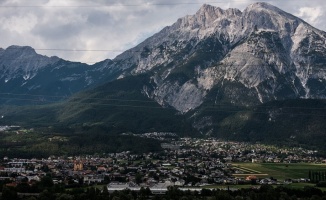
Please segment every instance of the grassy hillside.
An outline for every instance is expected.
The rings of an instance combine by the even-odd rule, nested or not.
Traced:
[[[187,121],[185,117],[177,113],[177,111],[172,108],[163,108],[156,102],[146,96],[146,90],[151,90],[152,88],[148,77],[144,75],[136,77],[130,77],[118,80],[101,86],[93,90],[77,94],[63,105],[60,109],[58,117],[58,121],[63,124],[78,126],[86,126],[91,127],[96,126],[105,127],[120,132],[130,131],[136,133],[141,133],[151,131],[166,131],[177,132],[181,135],[192,135],[196,132]]]
[[[62,104],[52,104],[50,105],[45,105],[23,106],[0,106],[0,115],[3,116],[0,120],[0,126],[3,125],[14,125],[23,126],[28,128],[39,127],[53,126],[57,124],[58,124],[57,116],[58,117],[57,111],[61,105]]]
[[[129,77],[105,84],[94,89],[79,93],[75,95],[68,100],[59,104],[51,105],[29,106],[13,107],[15,106],[3,106],[0,111],[4,117],[0,121],[0,125],[18,125],[26,127],[44,127],[48,126],[63,127],[68,127],[77,132],[83,132],[92,130],[96,132],[116,133],[127,132],[141,133],[159,131],[176,132],[180,135],[187,136],[195,135],[196,131],[186,119],[185,116],[180,115],[176,110],[170,107],[163,108],[156,102],[146,96],[146,90],[152,90],[148,76],[143,75],[135,77]]]

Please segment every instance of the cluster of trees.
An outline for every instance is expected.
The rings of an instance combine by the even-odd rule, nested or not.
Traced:
[[[65,189],[64,185],[60,184],[54,184],[51,176],[49,175],[45,175],[47,176],[42,177],[40,181],[30,185],[27,178],[22,180],[19,184],[15,186],[11,185],[9,180],[0,181],[0,191],[2,191],[0,200],[7,200],[26,199],[33,199],[38,196],[41,197],[43,193],[50,193],[48,192],[55,194],[65,193]]]
[[[326,171],[309,171],[309,177],[310,181],[314,183],[325,182],[326,180]]]
[[[50,174],[49,174],[45,176],[41,178],[42,179],[38,182],[35,182],[35,184],[29,185],[28,183],[28,179],[26,178],[22,179],[22,180],[15,188],[15,189],[17,192],[26,193],[38,193],[46,189],[54,187],[52,188],[57,192],[63,191],[64,187],[61,187],[61,185],[55,185]],[[8,183],[12,183],[11,182],[9,179],[5,179],[5,180],[0,181],[0,190],[4,188]]]
[[[43,190],[36,193],[28,193],[29,191],[24,191],[27,193],[18,193],[19,189],[5,186],[2,187],[2,193],[0,199],[3,200],[141,200],[145,199],[162,200],[235,200],[245,199],[248,200],[258,200],[262,199],[267,200],[298,200],[296,199],[305,200],[326,200],[326,192],[323,192],[319,189],[312,187],[306,187],[302,189],[296,189],[285,187],[279,187],[275,188],[269,185],[263,185],[258,189],[241,189],[233,191],[223,190],[218,190],[202,189],[201,192],[182,191],[175,187],[169,187],[167,193],[162,195],[153,195],[149,188],[143,188],[138,192],[129,190],[115,191],[113,193],[109,193],[105,185],[101,188],[92,187],[67,189],[54,185],[50,178],[51,177],[45,177],[38,186],[38,190]]]

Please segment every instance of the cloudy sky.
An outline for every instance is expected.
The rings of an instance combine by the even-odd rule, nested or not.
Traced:
[[[68,60],[90,63],[98,62],[107,58],[113,58],[122,52],[136,45],[148,37],[162,29],[164,27],[173,24],[177,19],[186,15],[194,14],[204,3],[220,7],[226,9],[231,7],[242,10],[251,3],[259,1],[255,0],[210,0],[206,1],[200,0],[0,0],[0,47],[5,48],[11,45],[32,46],[40,54],[51,56],[55,55]],[[323,21],[326,17],[326,4],[325,0],[259,0],[261,1],[268,2],[290,13],[302,18],[314,26],[322,30],[326,31],[326,25]]]

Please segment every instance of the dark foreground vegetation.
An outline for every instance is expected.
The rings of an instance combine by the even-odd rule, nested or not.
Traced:
[[[195,200],[199,199],[206,200],[238,200],[242,199],[251,200],[294,200],[298,199],[303,200],[321,200],[326,199],[326,193],[319,189],[312,187],[305,187],[302,189],[295,189],[282,186],[276,188],[269,185],[263,185],[259,188],[241,189],[231,191],[231,190],[202,189],[200,192],[182,191],[175,187],[169,187],[167,193],[154,196],[148,188],[141,188],[141,190],[137,192],[128,190],[116,191],[109,193],[105,185],[102,187],[74,188],[67,189],[63,185],[53,184],[51,177],[45,176],[39,183],[31,186],[28,184],[23,182],[15,187],[8,186],[7,187],[3,181],[0,182],[1,196],[0,200],[24,200],[22,199],[31,200],[134,200],[138,199],[169,200],[176,200],[180,199],[185,200]]]

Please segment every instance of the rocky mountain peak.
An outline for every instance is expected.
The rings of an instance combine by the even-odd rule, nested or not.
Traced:
[[[33,48],[28,46],[21,46],[13,45],[11,46],[10,46],[6,49],[4,50],[4,54],[15,56],[25,57],[28,56],[36,56],[37,54]]]
[[[250,5],[244,10],[242,18],[243,23],[245,28],[251,28],[256,27],[260,29],[267,29],[277,31],[283,31],[290,32],[296,29],[298,23],[302,21],[298,18],[272,5],[268,3],[264,3],[260,2],[259,3],[255,3]]]
[[[226,19],[234,17],[240,17],[241,15],[241,11],[237,9],[231,9],[223,10],[222,8],[213,6],[206,4],[204,4],[196,13],[192,18],[195,18],[197,22],[205,27],[208,27],[214,25],[215,22],[224,19]]]
[[[322,52],[318,59],[320,63],[325,61],[322,56],[326,50],[323,46],[325,39],[324,35],[300,19],[268,3],[256,3],[249,5],[242,13],[240,10],[231,8],[226,10],[205,4],[193,15],[189,15],[179,19],[176,23],[168,27],[144,42],[136,48],[145,49],[147,53],[143,55],[142,59],[134,58],[136,67],[132,71],[134,75],[147,72],[151,70],[157,70],[157,75],[152,77],[157,85],[152,94],[146,92],[149,96],[164,105],[169,105],[184,113],[200,105],[214,88],[219,88],[218,96],[230,99],[232,103],[246,105],[263,103],[273,100],[302,97],[303,96],[313,96],[310,87],[314,84],[323,89],[323,78],[317,82],[313,76],[305,69],[308,64],[312,66],[319,63],[305,58],[315,48]],[[246,96],[236,94],[244,90],[248,91]],[[315,93],[320,98],[324,98],[319,89]],[[323,73],[319,73],[318,77],[323,77]],[[310,47],[302,53],[305,47]],[[307,86],[310,80],[311,86]]]
[[[35,50],[31,47],[27,46],[19,46],[13,45],[0,52],[0,68],[4,73],[0,74],[0,78],[5,78],[7,81],[16,77],[24,77],[24,79],[28,79],[36,74],[38,70],[48,65],[56,62],[61,59],[57,57],[49,57],[37,54]]]
[[[297,18],[292,15],[277,7],[265,2],[256,2],[246,7],[246,8],[244,11],[245,14],[247,12],[262,13],[260,14],[265,13],[274,16],[278,15],[282,16],[286,18],[292,18],[290,19]]]
[[[208,4],[203,4],[197,12],[197,13],[201,13],[211,11],[209,10],[214,10],[216,7],[213,6]]]
[[[204,4],[196,13],[196,15],[201,16],[199,15],[213,16],[211,17],[216,16],[219,14],[221,14],[225,11],[224,10],[218,7],[212,6],[213,5]]]
[[[252,4],[251,3],[248,7],[247,5],[247,9],[261,9],[276,10],[280,10],[280,9],[266,2],[256,2]]]
[[[203,4],[200,9],[197,11],[195,15],[200,16],[200,15],[211,16],[213,18],[223,17],[221,16],[223,15],[236,15],[240,16],[241,15],[241,11],[238,9],[234,8],[230,8],[226,10],[222,9],[223,8],[213,6],[208,4]]]
[[[59,60],[59,58],[55,56],[51,57],[44,56],[37,53],[36,52],[32,47],[26,46],[21,46],[14,45],[10,46],[1,52],[0,57],[0,62],[5,66],[9,66],[13,67],[15,65],[20,65],[24,63],[24,65],[27,65],[35,69],[57,61]]]

